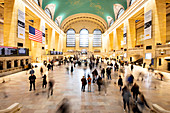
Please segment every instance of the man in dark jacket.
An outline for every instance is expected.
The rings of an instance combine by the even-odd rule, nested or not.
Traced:
[[[123,85],[123,82],[121,76],[119,74],[118,85],[120,88],[120,92]]]
[[[83,78],[81,79],[82,85],[82,89],[84,93],[85,91],[85,86],[87,83],[85,76],[83,76]]]
[[[132,85],[134,80],[134,76],[131,74],[128,78],[129,85]]]
[[[137,98],[139,93],[139,87],[135,82],[131,89],[131,92],[133,92],[133,97],[137,102]]]
[[[99,76],[97,80],[98,89],[99,93],[100,94],[102,82],[102,78]]]
[[[104,67],[101,71],[101,75],[104,79],[105,70]]]
[[[47,66],[48,70],[49,71],[51,67],[50,62]]]
[[[111,81],[111,68],[108,67],[106,70],[107,74],[108,80],[110,79]]]
[[[30,84],[30,90],[29,91],[33,90],[32,89],[32,83],[35,91],[35,82],[36,76],[33,74],[31,74],[30,78],[29,76]]]
[[[132,72],[134,67],[132,63],[131,65],[131,70]]]

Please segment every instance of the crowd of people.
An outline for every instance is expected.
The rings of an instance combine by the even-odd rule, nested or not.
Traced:
[[[123,101],[123,106],[124,111],[128,111],[128,112],[132,111],[135,113],[142,113],[145,105],[149,110],[151,108],[150,107],[147,102],[144,95],[140,90],[140,89],[139,85],[135,82],[134,81],[135,77],[133,75],[134,66],[132,63],[130,66],[131,73],[125,75],[125,66],[128,66],[128,64],[122,63],[115,60],[114,59],[114,63],[112,62],[108,62],[105,64],[103,60],[98,58],[97,59],[91,58],[90,58],[89,62],[86,60],[84,60],[84,71],[89,67],[91,73],[86,74],[85,72],[82,78],[81,77],[82,87],[81,89],[83,93],[84,92],[86,91],[86,86],[88,86],[87,91],[90,92],[94,92],[91,90],[94,90],[92,86],[97,85],[99,94],[101,94],[101,91],[104,91],[105,95],[107,95],[107,88],[110,83],[111,83],[112,79],[116,80],[114,83],[118,85]],[[42,77],[42,88],[46,88],[48,83],[48,98],[49,98],[49,95],[53,95],[54,80],[50,78],[49,82],[47,82],[47,75],[43,73],[45,72],[44,67],[40,67],[40,73]],[[73,58],[67,59],[66,58],[62,61],[59,61],[59,66],[63,63],[65,66],[67,63],[71,66],[70,70],[72,74],[76,65],[77,65],[81,67],[81,63],[83,62],[78,59]],[[30,92],[32,89],[32,85],[34,90],[35,90],[35,82],[36,78],[34,69],[32,68],[30,71],[30,78],[29,76],[30,84]],[[50,70],[53,71],[54,62],[52,61],[49,63],[44,63],[45,68],[47,68],[49,72]],[[143,81],[145,76],[144,73],[140,72],[138,78],[136,78],[137,82],[140,76],[141,77],[141,81]],[[69,71],[69,66],[65,68]],[[163,77],[163,75],[162,74],[161,77],[161,81]]]
[[[94,61],[89,63],[89,66],[91,70],[93,69],[92,73],[91,71],[92,77],[92,79],[89,74],[87,79],[86,81],[86,76],[83,76],[82,80],[81,78],[82,86],[82,91],[85,92],[85,87],[87,84],[88,82],[88,92],[91,92],[91,86],[92,82],[94,86],[95,83],[98,87],[99,95],[101,91],[101,87],[104,87],[103,90],[105,93],[106,96],[107,90],[108,81],[110,81],[112,80],[112,76],[120,74],[119,75],[117,81],[117,83],[120,89],[119,89],[121,93],[123,100],[123,106],[124,111],[129,111],[127,112],[133,111],[133,113],[142,113],[145,107],[146,108],[151,109],[146,100],[144,94],[138,89],[140,89],[138,84],[136,83],[134,83],[134,79],[135,79],[132,73],[133,73],[134,68],[133,64],[130,65],[131,73],[125,77],[125,69],[124,64],[120,64],[117,62],[113,63],[115,64],[110,63],[109,65],[109,62],[106,68],[105,68],[101,66],[98,67],[99,63],[94,66],[92,64],[92,68],[91,65]],[[97,70],[99,67],[101,74],[100,76],[99,73]],[[141,73],[140,71],[139,76],[141,76],[142,72]],[[113,70],[115,72],[112,74]],[[125,80],[122,79],[124,78]],[[122,83],[125,82],[127,83]],[[119,67],[120,65],[120,69]],[[126,108],[127,105],[127,109]],[[142,78],[143,80],[143,77]]]

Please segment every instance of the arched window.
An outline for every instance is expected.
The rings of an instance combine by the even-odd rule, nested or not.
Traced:
[[[122,8],[121,8],[118,13],[117,18],[117,19],[124,13],[124,9]]]
[[[130,0],[129,6],[130,6],[137,0]]]
[[[80,40],[79,41],[80,47],[88,47],[89,45],[89,34],[88,36],[89,33],[87,29],[82,29],[80,32]]]
[[[110,23],[109,28],[114,22],[113,18]]]
[[[56,18],[55,22],[57,25],[58,27],[59,25],[59,23],[57,19]]]
[[[40,7],[40,3],[39,0],[33,0],[39,5]]]
[[[46,8],[45,11],[45,12],[52,20],[52,15],[50,10],[48,9],[50,8]]]
[[[66,42],[66,46],[69,47],[75,47],[75,31],[73,29],[69,29],[67,32]]]
[[[101,47],[102,43],[102,36],[101,38],[102,33],[99,29],[95,29],[93,33],[93,47]]]

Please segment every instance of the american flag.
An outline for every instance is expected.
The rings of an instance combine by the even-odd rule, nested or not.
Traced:
[[[29,39],[35,41],[42,43],[42,32],[30,26],[29,27]]]

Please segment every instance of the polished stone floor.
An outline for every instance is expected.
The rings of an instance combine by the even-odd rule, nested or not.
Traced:
[[[0,78],[0,82],[4,79],[7,80],[5,83],[0,83],[0,104],[0,109],[3,109],[16,102],[20,103],[22,106],[22,113],[54,113],[57,111],[58,107],[61,102],[63,98],[68,98],[70,103],[71,107],[70,113],[123,113],[123,103],[120,91],[118,85],[113,83],[118,80],[116,76],[115,78],[115,74],[112,70],[112,78],[113,78],[107,88],[107,96],[102,88],[101,95],[97,90],[97,85],[92,83],[92,92],[81,92],[81,79],[84,74],[84,66],[74,68],[74,73],[67,72],[66,67],[68,67],[63,65],[61,66],[55,66],[53,71],[45,72],[49,79],[55,80],[54,91],[54,95],[48,98],[47,97],[47,89],[42,89],[42,80],[41,76],[39,72],[39,68],[35,68],[37,78],[36,83],[36,91],[29,91],[29,82],[28,78],[29,76],[28,71],[24,71]],[[147,101],[150,106],[153,104],[157,104],[166,109],[170,111],[170,82],[168,77],[163,81],[161,81],[151,73],[144,69],[140,67],[135,66],[134,70],[135,71],[131,72],[129,67],[126,67],[125,76],[130,73],[133,73],[135,77],[135,80],[140,87],[140,91],[142,91]],[[145,81],[137,81],[138,75],[142,71],[145,75]],[[86,74],[91,72],[87,67]],[[145,113],[150,113],[146,108]],[[170,76],[167,72],[165,76]],[[124,77],[125,82],[126,77]],[[86,88],[87,90],[87,85]]]

